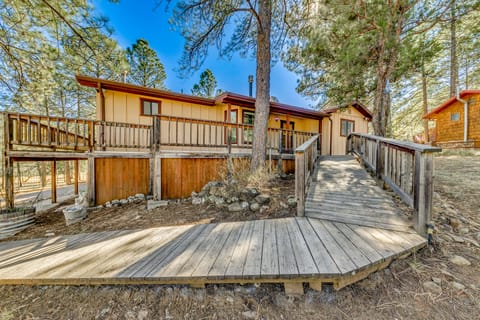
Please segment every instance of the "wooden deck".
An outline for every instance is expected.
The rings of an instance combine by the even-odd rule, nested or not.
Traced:
[[[407,227],[408,222],[395,214],[395,207],[382,190],[376,187],[363,170],[350,158],[324,159],[320,164],[306,202],[307,217],[211,224],[176,226],[126,231],[115,231],[0,243],[0,284],[59,284],[63,285],[114,284],[188,284],[194,286],[202,286],[209,283],[284,283],[287,293],[302,293],[304,282],[319,290],[324,283],[333,284],[337,289],[353,283],[386,266],[394,259],[411,253],[426,244],[426,240]]]
[[[376,182],[358,162],[352,156],[336,156],[332,157],[323,157],[317,167],[312,179],[312,186],[308,192],[305,205],[305,216],[336,222],[350,223],[390,230],[413,232],[412,223],[399,210],[390,196],[378,186]]]

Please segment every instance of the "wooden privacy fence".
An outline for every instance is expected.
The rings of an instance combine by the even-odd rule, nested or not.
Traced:
[[[426,235],[426,226],[431,220],[431,216],[433,197],[433,175],[434,171],[433,152],[441,152],[440,148],[419,144],[401,141],[365,134],[351,133],[347,140],[347,153],[352,152],[360,157],[363,163],[374,172],[377,178],[383,180],[392,190],[398,194],[403,201],[414,209],[414,229],[422,235]]]
[[[308,190],[308,186],[310,183],[314,168],[318,155],[318,145],[319,135],[315,135],[300,146],[295,149],[295,192],[297,203],[297,216],[304,216],[305,210],[305,195]]]

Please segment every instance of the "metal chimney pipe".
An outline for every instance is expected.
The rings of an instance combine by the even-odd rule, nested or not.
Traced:
[[[249,75],[248,77],[249,89],[249,96],[252,97],[253,95],[253,83],[254,79],[253,75]]]

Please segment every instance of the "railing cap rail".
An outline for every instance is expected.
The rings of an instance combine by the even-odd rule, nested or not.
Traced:
[[[304,153],[310,146],[311,145],[319,138],[319,135],[317,134],[310,138],[305,142],[301,145],[295,149],[295,153]]]
[[[389,138],[382,137],[368,134],[354,133],[350,133],[349,137],[352,136],[364,137],[368,139],[382,142],[388,144],[424,153],[441,152],[442,150],[441,148],[437,147],[410,142],[397,140]]]

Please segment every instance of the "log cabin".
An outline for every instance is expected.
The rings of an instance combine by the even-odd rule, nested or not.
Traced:
[[[440,105],[423,116],[423,119],[435,121],[435,138],[432,144],[444,148],[480,148],[480,90],[464,90],[459,93],[457,97],[452,97]]]

